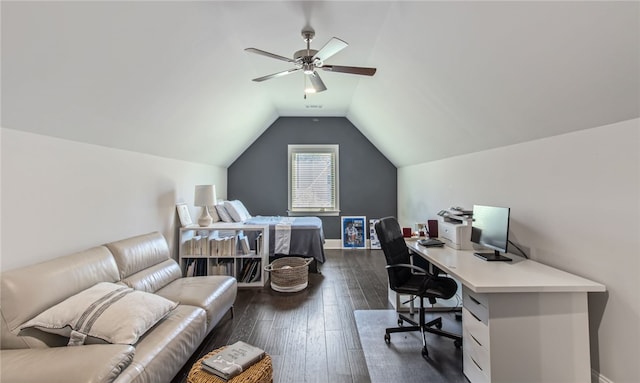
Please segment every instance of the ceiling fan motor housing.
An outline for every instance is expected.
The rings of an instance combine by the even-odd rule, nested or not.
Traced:
[[[312,61],[313,56],[318,52],[318,50],[312,49],[301,49],[303,50],[296,51],[293,56],[294,60],[299,61],[303,63],[307,62],[311,63]]]
[[[314,55],[318,52],[318,50],[312,49],[304,49],[298,51],[294,53],[294,60],[298,62],[302,65],[302,68],[306,74],[311,74],[316,67],[322,67],[322,61],[318,59],[313,59]]]
[[[317,67],[334,72],[347,73],[371,76],[375,73],[376,68],[369,68],[348,66],[330,65],[324,66],[323,61],[337,53],[349,45],[346,42],[336,37],[331,38],[320,50],[310,49],[310,42],[315,36],[314,29],[306,28],[302,30],[302,37],[306,43],[306,49],[299,50],[294,53],[292,59],[255,48],[245,48],[246,51],[294,64],[294,68],[253,79],[253,81],[260,82],[290,74],[301,70],[307,75],[315,92],[321,92],[327,89],[316,71]]]

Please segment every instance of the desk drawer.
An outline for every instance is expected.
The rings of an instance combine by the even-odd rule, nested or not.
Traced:
[[[473,341],[482,347],[488,350],[490,349],[489,338],[490,340],[489,331],[489,327],[485,324],[479,319],[474,316],[463,306],[462,312],[463,328],[466,333],[474,338]],[[465,338],[465,344],[467,341]]]
[[[471,336],[469,332],[465,329],[463,332],[464,341],[463,344],[463,353],[469,355],[480,369],[484,371],[488,376],[490,369],[490,359],[489,350],[481,345],[475,338]]]
[[[488,325],[489,311],[489,302],[487,294],[478,294],[471,291],[467,289],[463,289],[463,307],[467,309],[470,313],[480,321],[486,325]]]
[[[472,298],[477,302],[482,305],[488,308],[489,306],[489,294],[483,293],[477,293],[473,291],[466,287],[464,287],[463,290],[463,295],[467,296],[467,298]]]
[[[463,355],[463,369],[464,375],[468,378],[471,383],[490,383],[489,375],[484,371],[481,368],[472,358],[466,351]]]

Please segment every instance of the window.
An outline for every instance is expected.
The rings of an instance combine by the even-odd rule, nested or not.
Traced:
[[[339,215],[338,186],[338,161],[339,145],[288,145],[288,186],[289,196],[288,201],[289,215],[302,215],[306,214],[323,215]]]

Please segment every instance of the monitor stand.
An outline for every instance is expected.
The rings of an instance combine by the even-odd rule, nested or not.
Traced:
[[[500,255],[498,251],[494,251],[493,253],[488,253],[474,252],[474,255],[487,261],[504,261],[509,262],[513,259]]]

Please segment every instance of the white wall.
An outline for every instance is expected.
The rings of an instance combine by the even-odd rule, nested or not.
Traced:
[[[192,218],[196,220],[200,209],[193,207],[194,184],[215,184],[218,198],[225,198],[227,181],[226,169],[70,141],[2,128],[0,139],[1,157],[0,270],[6,270],[45,260],[112,241],[153,231],[160,231],[167,239],[175,256],[174,240],[179,226],[175,206],[177,202],[186,202],[190,206]]]
[[[594,293],[589,296],[592,368],[615,383],[637,382],[640,377],[637,348],[640,342],[640,186],[640,118],[606,126],[418,165],[398,169],[398,216],[401,226],[436,218],[438,210],[456,206],[470,208],[475,204],[511,207],[510,239],[528,249],[532,259],[588,278],[607,285],[607,293]]]

